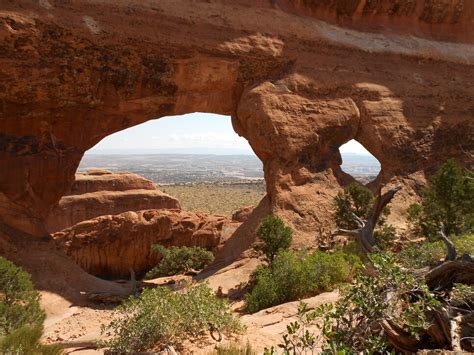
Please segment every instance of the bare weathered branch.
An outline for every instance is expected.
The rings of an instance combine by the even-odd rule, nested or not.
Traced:
[[[447,254],[445,258],[445,261],[454,261],[456,258],[457,254],[455,246],[451,240],[446,236],[445,232],[441,229],[439,232],[441,238],[445,244],[447,248]]]
[[[402,187],[398,185],[384,193],[382,196],[381,192],[381,188],[378,190],[377,197],[367,222],[354,214],[353,213],[354,220],[358,225],[359,229],[351,230],[339,229],[332,233],[334,235],[341,234],[355,237],[360,244],[364,253],[370,253],[377,249],[376,242],[373,235],[375,227],[383,210],[395,195]]]
[[[444,290],[451,287],[455,283],[463,283],[469,285],[474,285],[474,263],[469,261],[459,260],[447,261],[429,271],[425,276],[426,283],[430,289]]]
[[[378,189],[377,196],[374,206],[368,219],[368,223],[372,223],[373,226],[375,226],[380,217],[382,212],[387,205],[393,198],[397,192],[401,189],[401,185],[397,185],[384,193],[382,196],[381,191],[381,187]]]

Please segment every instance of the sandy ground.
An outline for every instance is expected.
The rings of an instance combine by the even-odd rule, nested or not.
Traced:
[[[112,320],[113,308],[104,305],[82,304],[75,304],[53,293],[43,291],[41,302],[47,313],[47,318],[45,323],[44,342],[49,344],[54,343],[70,343],[66,348],[66,354],[102,354],[103,350],[90,348],[93,343],[106,337],[101,331],[101,327],[107,324]],[[217,347],[228,343],[251,344],[254,350],[261,352],[266,347],[270,347],[281,342],[282,335],[286,332],[286,326],[291,322],[296,320],[298,302],[291,302],[274,307],[252,314],[243,314],[242,309],[244,304],[242,300],[234,299],[231,305],[241,319],[242,323],[246,328],[243,334],[230,338],[224,337],[220,343],[207,337],[196,342],[188,342],[184,344],[186,354],[209,354]],[[241,296],[241,288],[248,280],[250,275],[259,263],[258,259],[251,258],[238,261],[204,279],[216,292],[220,286],[222,294],[233,298]],[[311,307],[337,300],[337,292],[329,292],[304,300]],[[150,284],[164,285],[173,280],[177,282],[191,281],[190,277],[177,276],[157,279],[150,281]]]

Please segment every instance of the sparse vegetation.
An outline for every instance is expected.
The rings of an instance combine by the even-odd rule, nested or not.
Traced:
[[[423,202],[420,204],[412,204],[408,210],[408,221],[411,226],[412,234],[433,240],[438,238],[438,233],[442,227],[446,235],[457,235],[474,232],[474,181],[471,174],[460,166],[455,160],[451,159],[445,163],[433,177],[429,187],[423,193]]]
[[[203,269],[215,259],[212,252],[200,247],[174,247],[166,248],[159,244],[151,246],[153,251],[162,255],[162,259],[160,260],[159,264],[147,273],[146,278],[150,279],[159,277],[176,275],[179,274],[185,274],[192,272],[199,271]]]
[[[166,287],[144,290],[140,298],[131,298],[117,308],[117,316],[105,330],[112,333],[113,338],[102,345],[112,351],[120,352],[143,351],[153,349],[160,349],[168,345],[178,348],[184,339],[196,339],[208,332],[216,336],[220,333],[230,333],[239,331],[243,328],[232,313],[226,300],[216,297],[207,284],[196,284],[181,292],[175,292]]]
[[[257,353],[252,347],[248,342],[246,345],[242,345],[237,343],[231,343],[223,346],[217,346],[215,350],[212,354],[215,355],[257,355]]]
[[[415,338],[419,336],[421,332],[429,326],[430,322],[425,312],[437,308],[439,303],[423,282],[417,279],[408,271],[404,271],[395,264],[394,256],[379,254],[372,254],[373,268],[368,272],[362,272],[357,275],[353,284],[344,286],[341,291],[341,298],[334,304],[325,304],[311,311],[305,303],[300,304],[298,315],[299,320],[290,324],[280,346],[287,353],[302,353],[314,351],[317,346],[321,347],[324,353],[333,354],[343,354],[362,353],[378,354],[389,353],[395,350],[386,336],[386,319],[390,320],[388,324],[395,324],[401,329]],[[317,339],[313,333],[306,330],[313,325],[320,329],[321,334]],[[463,290],[463,296],[467,291]]]
[[[255,284],[254,288],[246,297],[247,310],[252,313],[279,304],[315,295],[321,292],[330,290],[340,283],[349,281],[360,265],[360,260],[354,255],[337,252],[333,254],[317,251],[313,252],[303,251],[298,252],[290,251],[280,251],[273,261],[272,266],[260,266],[253,275]]]
[[[395,258],[388,254],[373,254],[371,256],[374,270],[366,274],[360,273],[356,278],[354,283],[342,289],[340,300],[334,305],[325,305],[316,310],[317,315],[323,319],[322,331],[324,338],[324,347],[328,349],[335,349],[349,353],[357,353],[363,351],[370,353],[386,353],[394,350],[386,335],[387,329],[385,322],[389,320],[388,324],[395,325],[411,336],[418,338],[421,332],[428,328],[430,324],[426,312],[435,309],[439,304],[424,282],[414,277],[410,271],[403,270],[395,264]]]
[[[261,183],[238,184],[219,184],[215,183],[187,185],[168,185],[160,187],[161,190],[177,198],[180,202],[183,209],[187,211],[208,213],[213,214],[229,215],[234,211],[244,206],[253,205],[257,205],[265,195],[265,186],[262,181]]]
[[[270,215],[265,217],[258,228],[256,234],[262,243],[256,246],[256,250],[261,251],[265,256],[267,262],[271,265],[276,255],[281,251],[286,250],[290,247],[292,240],[292,229],[285,225],[282,219],[274,215]]]
[[[42,334],[45,315],[40,307],[39,300],[39,293],[35,290],[29,274],[6,259],[0,256],[0,352],[4,353],[21,354],[59,354],[63,351],[57,346],[46,346],[40,344],[40,339]]]
[[[398,260],[404,267],[416,269],[428,266],[434,266],[440,263],[446,254],[446,248],[444,244],[441,240],[432,242],[428,241],[405,246],[397,256]],[[457,236],[450,237],[453,242],[458,253],[461,255],[465,253],[472,255],[474,254],[474,234],[469,235]]]

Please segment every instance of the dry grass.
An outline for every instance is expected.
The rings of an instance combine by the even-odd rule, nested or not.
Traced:
[[[177,198],[180,202],[183,210],[195,212],[203,212],[212,214],[229,215],[234,211],[242,207],[250,205],[257,205],[265,194],[265,188],[263,183],[252,183],[250,184],[206,184],[184,185],[175,185],[161,186],[160,189],[164,192]]]

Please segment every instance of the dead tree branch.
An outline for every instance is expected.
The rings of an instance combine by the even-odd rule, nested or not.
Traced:
[[[441,229],[439,233],[441,238],[445,244],[447,249],[447,254],[445,258],[445,261],[454,261],[456,258],[457,254],[456,249],[452,241],[446,236],[445,232]]]
[[[333,235],[345,235],[355,237],[361,246],[364,253],[367,254],[377,249],[376,242],[374,236],[374,230],[382,212],[387,205],[393,198],[396,193],[402,188],[399,185],[382,194],[380,187],[378,191],[376,200],[367,221],[366,221],[353,213],[354,222],[360,227],[354,230],[338,229],[333,232]]]

